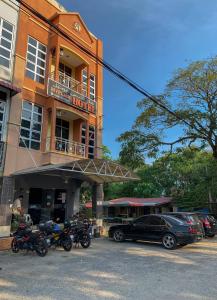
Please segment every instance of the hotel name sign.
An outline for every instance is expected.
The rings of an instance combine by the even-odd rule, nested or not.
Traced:
[[[84,96],[79,93],[49,78],[47,91],[48,95],[53,97],[60,101],[61,101],[69,105],[86,112],[95,114],[96,112],[96,103],[85,96]]]

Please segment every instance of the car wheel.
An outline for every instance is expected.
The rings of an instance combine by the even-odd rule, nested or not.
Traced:
[[[210,234],[212,235],[207,235],[207,237],[211,238],[215,237],[215,234]]]
[[[165,248],[169,250],[171,250],[176,249],[177,245],[177,243],[176,239],[174,235],[167,233],[169,234],[165,234],[162,239],[162,243],[164,247]]]
[[[117,242],[123,242],[124,240],[124,235],[123,231],[118,229],[119,230],[115,230],[113,234],[113,239]]]

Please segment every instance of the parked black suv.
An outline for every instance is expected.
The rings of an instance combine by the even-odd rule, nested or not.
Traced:
[[[198,230],[198,226],[194,224],[188,224],[184,221],[173,216],[166,215],[162,214],[158,214],[154,215],[146,215],[139,218],[128,224],[122,225],[115,225],[110,227],[109,232],[109,237],[114,239],[117,242],[121,242],[126,239],[139,240],[161,242],[163,246],[167,249],[175,249],[178,245],[183,246],[195,242],[199,241],[202,237],[202,231]]]
[[[197,215],[203,226],[205,234],[205,236],[210,237],[214,237],[217,233],[217,221],[213,215],[212,214],[204,213],[197,213]]]

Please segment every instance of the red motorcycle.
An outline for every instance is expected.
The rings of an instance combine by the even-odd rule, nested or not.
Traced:
[[[25,250],[30,251],[28,250],[35,251],[39,256],[43,257],[47,254],[48,250],[48,247],[46,241],[41,237],[39,233],[35,232],[31,232],[33,231],[24,223],[20,223],[18,229],[14,233],[13,235],[14,237],[11,244],[12,252],[17,253],[21,250]]]

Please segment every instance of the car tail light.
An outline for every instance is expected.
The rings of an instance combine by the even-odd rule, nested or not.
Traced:
[[[206,219],[205,218],[204,225],[206,228],[211,228],[209,221]]]
[[[193,234],[197,234],[197,229],[194,228],[190,226],[188,229],[189,233]]]
[[[187,224],[188,224],[192,225],[193,223],[193,221],[189,220],[187,220]]]

